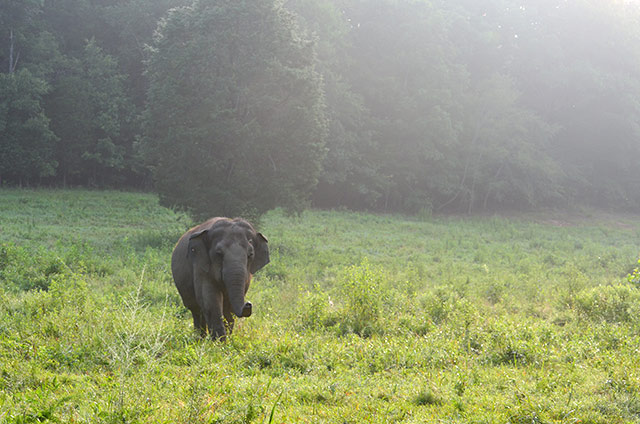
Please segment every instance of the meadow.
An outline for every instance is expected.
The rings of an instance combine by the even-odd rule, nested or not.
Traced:
[[[0,422],[5,423],[542,423],[640,423],[640,277],[634,273],[640,251],[640,217],[593,212],[473,217],[437,216],[409,217],[311,209],[296,217],[275,209],[263,217],[258,227],[270,239],[271,263],[256,275],[247,297],[254,305],[252,317],[240,320],[232,337],[225,344],[197,338],[189,313],[183,306],[170,277],[170,253],[179,236],[193,223],[187,215],[160,207],[154,195],[111,191],[0,189]]]

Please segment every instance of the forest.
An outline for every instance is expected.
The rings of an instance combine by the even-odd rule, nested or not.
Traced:
[[[309,206],[410,213],[472,213],[571,207],[577,204],[628,211],[640,206],[640,36],[640,6],[634,1],[568,0],[287,0],[2,0],[0,10],[0,185],[155,189],[164,205],[182,207],[198,214],[259,214],[278,206],[297,212]]]

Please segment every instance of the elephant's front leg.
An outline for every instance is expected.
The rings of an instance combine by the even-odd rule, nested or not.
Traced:
[[[226,333],[223,318],[223,295],[221,290],[211,283],[204,283],[202,289],[202,308],[210,335],[213,340],[219,339],[224,341]]]
[[[200,308],[195,308],[191,310],[194,324],[194,328],[198,333],[201,338],[206,338],[206,322]]]

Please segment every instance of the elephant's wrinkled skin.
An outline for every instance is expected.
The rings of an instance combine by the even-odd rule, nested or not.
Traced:
[[[266,265],[269,261],[269,253],[267,239],[260,233],[256,232],[250,223],[242,219],[213,218],[186,232],[177,242],[172,255],[172,272],[175,283],[185,306],[192,312],[194,326],[204,338],[207,328],[212,339],[224,339],[227,331],[232,332],[234,320],[232,313],[239,317],[249,317],[252,312],[252,304],[245,301],[245,295],[249,287],[252,274]]]

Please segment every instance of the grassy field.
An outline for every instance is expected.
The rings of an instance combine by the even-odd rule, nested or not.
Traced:
[[[422,219],[343,212],[309,211],[295,218],[274,210],[264,217],[259,228],[269,238],[272,262],[256,276],[248,295],[254,306],[254,316],[241,320],[227,344],[199,340],[193,332],[190,314],[184,309],[170,278],[170,252],[176,240],[192,223],[188,217],[159,207],[154,195],[103,191],[0,190],[0,423],[394,423],[640,423],[640,282],[626,277],[636,266],[640,249],[640,217],[611,215],[487,217],[437,217]]]

